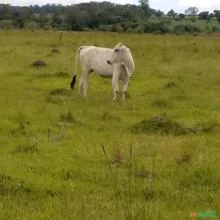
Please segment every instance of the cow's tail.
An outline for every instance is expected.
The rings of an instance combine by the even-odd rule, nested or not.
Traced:
[[[76,81],[77,73],[78,62],[78,58],[80,51],[85,47],[82,46],[78,48],[75,58],[75,67],[73,71],[75,72],[73,72],[73,76],[72,80],[70,84],[71,89],[74,89],[74,86]]]

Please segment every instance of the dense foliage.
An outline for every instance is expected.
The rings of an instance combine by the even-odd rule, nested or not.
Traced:
[[[214,10],[212,14],[206,11],[198,13],[199,12],[197,8],[193,7],[188,8],[185,12],[185,14],[178,14],[172,8],[166,15],[161,10],[157,10],[149,8],[148,0],[140,0],[138,5],[133,5],[129,4],[125,5],[121,5],[108,2],[96,2],[84,3],[66,6],[61,5],[49,4],[42,6],[37,5],[21,7],[8,5],[9,4],[0,4],[0,29],[9,29],[13,28],[20,29],[42,29],[46,30],[51,29],[73,31],[77,31],[96,30],[116,32],[126,32],[149,33],[171,33],[190,32],[218,32],[220,29],[220,10]],[[202,20],[202,25],[198,22]]]

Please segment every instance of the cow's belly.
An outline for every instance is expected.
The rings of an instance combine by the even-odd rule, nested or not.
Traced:
[[[108,77],[112,76],[113,71],[112,66],[106,63],[106,65],[96,65],[96,67],[93,67],[93,72],[94,72],[99,75],[101,76]]]

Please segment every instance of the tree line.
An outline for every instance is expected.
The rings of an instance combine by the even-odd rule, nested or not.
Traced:
[[[34,5],[22,7],[9,5],[10,4],[0,4],[0,29],[8,29],[12,28],[21,29],[25,28],[28,29],[42,29],[46,30],[51,29],[59,30],[76,31],[97,30],[101,31],[124,32],[155,33],[186,32],[199,32],[203,30],[194,23],[198,20],[205,20],[207,23],[213,20],[220,23],[220,10],[214,10],[213,13],[206,11],[198,13],[198,9],[195,7],[191,7],[183,13],[178,14],[172,9],[166,14],[160,10],[157,10],[150,8],[148,0],[139,0],[139,5],[133,5],[129,4],[123,5],[106,2],[97,2],[83,3],[66,6],[51,4],[47,4],[42,6]],[[207,29],[212,32],[220,31],[220,29],[217,25]],[[187,21],[185,23],[179,21]]]

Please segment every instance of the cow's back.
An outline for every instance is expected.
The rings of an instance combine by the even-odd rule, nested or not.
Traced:
[[[81,65],[89,71],[93,71],[97,74],[103,76],[111,76],[113,71],[113,67],[106,62],[110,59],[113,49],[105,48],[101,47],[89,46],[83,46],[79,53],[79,54]]]

